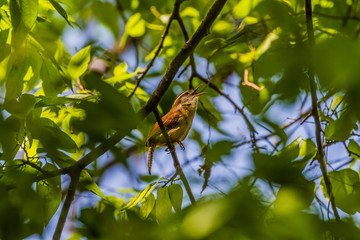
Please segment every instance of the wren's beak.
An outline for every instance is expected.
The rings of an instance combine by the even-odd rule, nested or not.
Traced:
[[[194,89],[193,95],[198,96],[202,95],[208,93],[206,92],[197,93],[196,95],[196,91],[204,84],[200,84],[199,86]]]

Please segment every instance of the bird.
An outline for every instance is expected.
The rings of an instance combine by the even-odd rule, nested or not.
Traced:
[[[165,128],[168,134],[171,141],[174,145],[178,144],[183,151],[185,148],[182,142],[188,134],[191,128],[194,117],[196,113],[199,97],[204,94],[206,94],[206,92],[197,93],[197,90],[203,85],[199,85],[197,88],[188,90],[181,93],[175,100],[169,112],[161,118]],[[146,142],[146,146],[149,147],[148,153],[147,164],[149,174],[151,175],[151,171],[154,152],[157,146],[167,146],[166,140],[162,133],[160,128],[157,122],[156,122],[153,127],[148,136]]]

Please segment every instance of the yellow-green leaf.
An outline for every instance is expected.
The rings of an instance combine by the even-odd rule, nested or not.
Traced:
[[[145,31],[145,21],[141,18],[141,14],[139,13],[134,13],[136,14],[132,15],[126,24],[126,32],[128,36],[135,37],[140,37],[144,35]]]
[[[157,192],[156,209],[156,216],[159,222],[161,223],[165,223],[171,216],[173,214],[172,209],[172,205],[169,197],[168,188],[167,186],[163,186],[165,187],[160,187]]]
[[[153,209],[155,205],[155,197],[153,193],[151,193],[151,194],[144,198],[141,202],[140,212],[140,216],[144,219],[146,219],[149,215]]]
[[[179,212],[181,209],[183,197],[183,191],[182,187],[178,184],[173,184],[169,186],[169,194],[170,200],[175,211],[175,212]]]
[[[81,50],[72,57],[70,61],[68,66],[68,70],[71,76],[76,79],[77,78],[81,76],[87,69],[90,59],[90,54],[91,46],[89,45]]]

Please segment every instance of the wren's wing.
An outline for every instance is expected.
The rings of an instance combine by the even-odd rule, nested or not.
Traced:
[[[181,116],[180,114],[172,114],[171,111],[166,114],[166,115],[162,117],[162,120],[166,130],[168,131],[168,130],[173,128],[177,126],[179,124]],[[156,122],[149,134],[147,140],[148,141],[154,136],[155,136],[161,133],[161,130],[157,122]],[[171,118],[170,116],[171,114]]]

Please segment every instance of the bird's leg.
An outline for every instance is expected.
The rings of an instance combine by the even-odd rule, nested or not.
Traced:
[[[185,150],[185,147],[181,141],[176,141],[176,143],[178,143],[181,149],[181,150]],[[165,151],[170,153],[169,148],[166,148]],[[174,147],[175,149],[175,146]]]
[[[185,150],[185,147],[181,141],[177,141],[177,142],[179,145],[181,149],[181,150]]]

